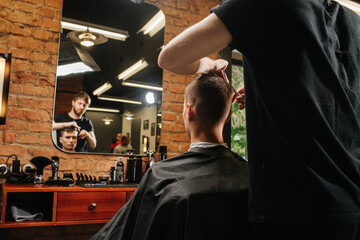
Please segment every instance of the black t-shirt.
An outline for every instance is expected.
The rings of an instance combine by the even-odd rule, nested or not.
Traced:
[[[230,0],[222,2],[212,10],[222,21],[233,36],[232,47],[243,53],[245,82],[247,129],[247,139],[250,185],[250,220],[255,222],[344,224],[360,222],[360,28],[360,17],[337,3],[325,0]]]
[[[92,123],[90,119],[83,117],[79,119],[74,119],[69,116],[68,113],[64,113],[66,114],[56,114],[54,117],[54,121],[58,123],[59,122],[70,122],[75,121],[80,128],[86,130],[87,132],[94,131],[93,123]],[[85,139],[79,139],[78,137],[77,145],[75,149],[76,152],[87,152],[87,140]],[[61,128],[57,131],[57,145],[62,149],[62,145],[59,140],[61,132]]]

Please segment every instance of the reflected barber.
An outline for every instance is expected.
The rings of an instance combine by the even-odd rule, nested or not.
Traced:
[[[93,124],[90,119],[84,117],[84,115],[91,102],[90,96],[83,92],[81,92],[74,95],[72,102],[72,107],[70,112],[62,114],[56,114],[54,117],[53,126],[53,130],[56,130],[57,134],[57,143],[58,147],[62,148],[62,145],[59,139],[60,135],[62,129],[68,127],[74,127],[79,130],[77,145],[75,149],[76,152],[87,152],[87,145],[90,149],[94,149],[96,146],[96,139]]]

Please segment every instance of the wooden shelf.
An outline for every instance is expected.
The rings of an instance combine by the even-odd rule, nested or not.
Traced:
[[[76,224],[87,224],[106,223],[130,198],[137,188],[132,185],[131,186],[117,187],[86,188],[75,185],[71,187],[56,186],[25,184],[20,185],[12,184],[3,184],[1,193],[2,197],[1,217],[0,228],[28,227],[41,226],[73,225]],[[24,206],[38,205],[41,206],[45,220],[27,221],[18,222],[6,218],[6,212],[10,210],[11,205],[20,202]]]

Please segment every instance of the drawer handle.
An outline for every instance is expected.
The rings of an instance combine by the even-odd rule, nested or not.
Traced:
[[[91,211],[92,210],[96,209],[97,205],[96,203],[91,203],[93,204],[89,205],[88,209]]]

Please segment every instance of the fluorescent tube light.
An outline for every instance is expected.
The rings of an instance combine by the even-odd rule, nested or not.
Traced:
[[[68,21],[61,21],[61,28],[76,31],[84,31],[88,30],[91,32],[93,32],[101,34],[109,38],[117,40],[125,41],[126,39],[129,35],[124,31],[117,31],[117,29],[110,28],[104,26],[96,25],[97,27],[91,27],[86,25],[94,25],[96,24],[87,24],[86,22],[82,23],[81,21],[75,20],[73,20],[77,22],[73,23]],[[71,20],[71,19],[62,18],[68,20],[72,21]],[[110,29],[113,31],[107,30],[105,29]],[[120,33],[123,32],[125,33]]]
[[[107,82],[107,83],[104,84],[95,90],[93,91],[93,95],[100,95],[113,87],[112,86],[111,84]]]
[[[122,85],[125,86],[134,87],[148,89],[158,91],[163,91],[163,88],[161,87],[159,87],[148,85],[135,83],[122,81]]]
[[[142,59],[137,62],[121,73],[116,77],[120,80],[122,79],[125,80],[132,76],[143,69],[148,66],[148,63],[143,59]]]
[[[6,116],[8,101],[9,90],[10,78],[11,57],[11,56],[10,52],[9,54],[0,54],[0,124],[3,125],[6,123]]]
[[[334,0],[336,1],[342,5],[352,10],[358,14],[359,16],[360,14],[360,4],[353,2],[355,1],[343,0]]]
[[[120,102],[134,104],[141,105],[142,103],[143,102],[137,101],[136,101],[124,99],[119,98],[105,97],[98,96],[98,99],[103,100],[109,101]]]
[[[154,35],[165,26],[165,16],[162,11],[159,11],[156,15],[141,28],[138,32],[143,32],[144,35],[149,34],[150,38],[151,37]]]
[[[93,69],[82,62],[81,62],[70,63],[72,64],[59,65],[57,68],[57,76],[65,76],[71,74],[83,73],[87,72],[91,72],[95,71]]]
[[[89,107],[88,106],[87,111],[93,111],[108,112],[119,113],[120,111],[121,110],[114,109],[98,108],[93,107]]]

